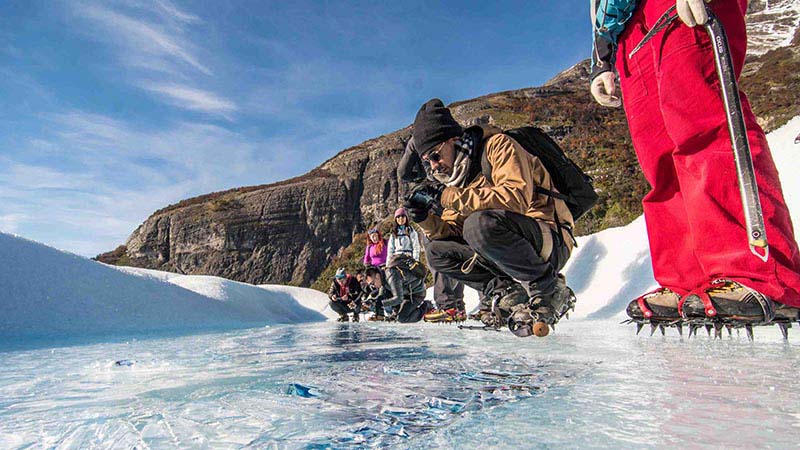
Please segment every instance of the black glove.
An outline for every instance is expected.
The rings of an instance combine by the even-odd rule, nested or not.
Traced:
[[[418,207],[406,200],[403,205],[403,206],[408,212],[410,218],[413,222],[418,223],[422,222],[428,217],[429,208],[423,207]]]
[[[417,223],[424,221],[427,217],[430,209],[439,203],[443,191],[445,187],[443,184],[427,180],[415,185],[407,196],[403,206],[407,209],[412,220]]]
[[[439,202],[443,191],[445,187],[443,184],[427,180],[414,185],[409,193],[406,197],[406,204],[412,208],[423,209],[427,210]]]
[[[424,163],[420,158],[414,147],[414,143],[413,139],[410,139],[407,144],[403,156],[398,164],[397,173],[401,180],[405,182],[420,182],[426,178],[426,169]]]

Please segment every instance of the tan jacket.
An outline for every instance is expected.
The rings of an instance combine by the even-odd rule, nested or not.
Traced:
[[[520,146],[514,139],[504,134],[495,127],[484,126],[484,136],[481,144],[491,166],[491,178],[495,184],[490,183],[483,174],[479,174],[464,188],[448,187],[442,192],[441,203],[445,209],[440,217],[430,214],[427,219],[418,224],[430,239],[438,239],[461,235],[465,218],[475,211],[497,209],[512,211],[545,222],[556,230],[555,210],[562,225],[573,227],[574,223],[571,213],[564,201],[541,194],[535,194],[536,185],[556,192],[549,174],[540,160]],[[563,232],[564,240],[571,251],[573,242],[566,229]]]

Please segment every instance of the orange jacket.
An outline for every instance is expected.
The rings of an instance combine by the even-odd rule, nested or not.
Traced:
[[[481,145],[491,167],[491,177],[494,183],[490,183],[483,174],[479,174],[465,187],[446,187],[442,194],[441,204],[445,208],[441,216],[430,214],[419,226],[431,240],[461,235],[465,219],[473,212],[482,210],[499,209],[515,212],[544,222],[556,229],[555,212],[561,224],[573,228],[574,222],[571,214],[564,201],[541,194],[534,193],[536,185],[556,192],[549,174],[540,160],[520,146],[514,139],[502,133],[495,127],[484,126],[484,136]],[[563,232],[565,241],[571,250],[572,240],[565,228]]]

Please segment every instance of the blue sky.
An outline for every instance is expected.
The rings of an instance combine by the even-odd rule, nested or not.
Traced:
[[[448,103],[499,91],[538,85],[591,53],[587,0],[495,2],[443,2],[405,1],[375,2],[99,0],[44,1],[4,0],[0,8],[0,229],[87,256],[115,248],[154,210],[188,197],[240,186],[274,182],[307,172],[344,148],[410,124],[420,103],[438,96]]]

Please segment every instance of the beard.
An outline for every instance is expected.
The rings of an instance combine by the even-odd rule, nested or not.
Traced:
[[[453,164],[453,167],[446,171],[438,171],[433,174],[433,177],[438,181],[448,186],[463,187],[468,178],[467,175],[469,173],[471,158],[466,152],[459,151]]]

